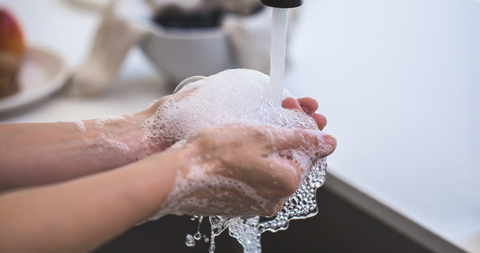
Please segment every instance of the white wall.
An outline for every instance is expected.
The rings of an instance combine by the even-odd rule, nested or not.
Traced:
[[[457,243],[469,236],[480,234],[480,103],[480,2],[471,0],[306,0],[302,10],[301,24],[295,34],[291,49],[293,62],[286,86],[296,96],[310,96],[319,100],[321,110],[329,120],[326,130],[338,138],[338,149],[329,160],[332,172],[428,228]]]

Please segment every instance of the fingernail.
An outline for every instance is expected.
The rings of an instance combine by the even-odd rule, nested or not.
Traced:
[[[337,141],[335,137],[334,136],[321,131],[315,130],[304,130],[307,132],[317,137],[320,143],[319,144],[323,142],[325,144],[333,147],[334,148],[336,147],[337,143]]]
[[[335,149],[337,145],[337,141],[335,137],[331,135],[327,134],[326,133],[323,137],[324,142],[328,145],[332,146],[333,148],[334,149]]]

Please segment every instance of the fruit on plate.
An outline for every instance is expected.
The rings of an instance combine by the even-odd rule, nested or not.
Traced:
[[[0,8],[0,98],[16,93],[19,89],[18,80],[17,80],[20,67],[25,50],[25,46],[22,32],[20,26],[12,15],[7,10]]]

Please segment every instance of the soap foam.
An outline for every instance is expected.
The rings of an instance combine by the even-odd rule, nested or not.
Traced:
[[[187,137],[194,135],[198,130],[206,127],[237,123],[257,124],[273,126],[276,131],[272,132],[267,128],[259,129],[272,140],[279,137],[278,132],[293,128],[311,129],[312,133],[319,130],[314,120],[303,112],[281,108],[269,86],[269,77],[257,71],[245,69],[223,71],[217,74],[189,84],[180,91],[190,94],[180,101],[168,100],[161,105],[153,116],[142,123],[141,141],[153,140],[153,143],[171,142],[176,144],[170,148],[178,148],[183,146]],[[326,164],[325,159],[315,160],[324,139],[318,138],[318,144],[301,150],[287,150],[271,154],[271,158],[277,156],[291,160],[298,164],[303,171],[304,179],[302,184],[295,194],[286,200],[283,210],[273,217],[261,222],[259,217],[249,218],[229,218],[239,214],[235,203],[217,202],[208,198],[200,199],[193,197],[193,193],[200,189],[212,189],[211,194],[217,193],[219,188],[233,190],[252,200],[252,209],[265,210],[267,201],[256,194],[255,190],[246,184],[229,178],[209,175],[210,168],[206,166],[189,168],[188,172],[179,172],[174,188],[154,219],[170,213],[179,214],[195,214],[195,210],[204,210],[212,214],[221,214],[226,216],[210,216],[212,226],[211,245],[211,253],[215,247],[215,236],[228,227],[231,235],[239,240],[246,252],[260,252],[260,235],[265,231],[275,231],[287,229],[289,220],[309,217],[316,214],[315,190],[324,182]],[[281,98],[292,97],[285,88]]]
[[[115,141],[108,138],[114,136],[110,133],[101,132],[96,138],[95,136],[95,140],[99,146],[99,150],[103,152],[103,148],[113,148],[114,150],[124,154],[131,150],[127,144],[120,141]]]
[[[68,120],[57,121],[60,123],[71,123],[75,124],[77,130],[81,132],[85,132],[86,130],[86,128],[83,122],[83,121],[76,119],[66,119]]]
[[[127,144],[124,143],[119,141],[109,140],[111,139],[106,139],[105,142],[105,146],[110,147],[111,147],[115,150],[122,153],[126,154],[130,149]]]
[[[94,139],[97,141],[101,141],[107,138],[106,134],[102,132],[103,133],[101,133]]]
[[[100,129],[106,124],[112,123],[116,121],[121,121],[126,120],[124,117],[120,116],[111,116],[109,117],[105,117],[99,118],[94,121],[93,126],[96,129]]]
[[[141,138],[142,141],[149,140],[175,142],[182,140],[199,129],[211,126],[234,123],[250,123],[291,128],[303,128],[318,130],[315,121],[305,113],[282,108],[276,101],[276,97],[271,94],[269,87],[269,77],[257,71],[245,69],[238,69],[234,70],[227,70],[190,84],[183,88],[181,92],[192,92],[192,94],[178,102],[173,99],[164,102],[152,117],[143,122],[141,126],[143,130]],[[282,98],[291,97],[287,90],[283,90]]]

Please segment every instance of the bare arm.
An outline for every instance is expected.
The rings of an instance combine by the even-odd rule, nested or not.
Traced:
[[[136,224],[151,216],[165,199],[174,183],[176,174],[176,164],[180,160],[178,156],[183,154],[181,150],[154,155],[146,159],[122,168],[62,183],[32,188],[28,188],[0,195],[0,248],[0,252],[88,252]]]
[[[162,151],[169,147],[172,143],[157,143],[139,142],[139,135],[142,130],[138,127],[144,120],[150,117],[163,102],[173,97],[167,96],[159,100],[149,108],[141,112],[123,117],[126,120],[118,120],[104,125],[99,129],[94,127],[95,120],[83,120],[86,131],[79,131],[73,123],[42,123],[20,124],[0,124],[0,191],[14,188],[49,184],[79,177],[119,167],[136,161],[142,158]],[[318,107],[317,102],[310,98],[301,98],[297,101],[292,98],[286,98],[283,103],[284,108],[296,110],[304,110],[315,119],[321,130],[326,124],[325,116],[315,113]],[[180,93],[175,95],[175,100],[180,100],[189,93]],[[122,150],[118,145],[124,145]]]
[[[142,143],[138,140],[141,130],[139,126],[142,122],[153,114],[158,106],[171,96],[167,96],[158,101],[155,105],[142,112],[130,115],[126,115],[121,119],[102,125],[97,122],[96,129],[94,125],[96,120],[84,120],[85,131],[79,131],[74,123],[40,123],[18,124],[0,124],[0,190],[53,183],[75,178],[115,168],[134,162],[144,157],[165,150],[169,145]]]
[[[196,199],[210,203],[223,203],[223,210],[234,210],[234,215],[272,214],[279,210],[286,196],[290,195],[300,185],[302,169],[292,161],[281,157],[272,157],[268,155],[285,150],[301,148],[318,149],[318,158],[328,155],[335,149],[336,142],[332,137],[319,132],[296,130],[286,130],[263,126],[226,125],[207,129],[188,139],[186,145],[178,149],[172,149],[149,157],[121,168],[54,185],[22,189],[0,195],[0,252],[88,252],[134,225],[150,217],[160,211],[165,214],[182,212],[208,215],[214,212],[221,214],[221,210],[186,204],[184,200]],[[197,177],[190,177],[191,173],[205,175],[207,180],[218,176],[233,180],[252,189],[262,200],[262,209],[255,208],[256,198],[235,187],[231,188],[227,185],[212,187],[196,183]],[[170,195],[173,189],[178,189],[182,177],[193,178],[192,188],[186,188],[174,199]],[[251,204],[237,206],[238,202]]]

